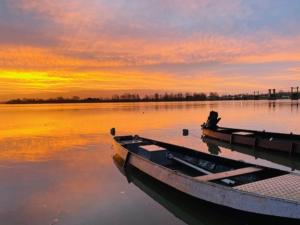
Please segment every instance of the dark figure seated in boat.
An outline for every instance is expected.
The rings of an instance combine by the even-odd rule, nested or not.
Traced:
[[[207,120],[207,122],[202,125],[203,128],[212,129],[210,130],[215,130],[219,127],[217,125],[221,119],[222,118],[218,118],[218,112],[212,111],[211,111]]]

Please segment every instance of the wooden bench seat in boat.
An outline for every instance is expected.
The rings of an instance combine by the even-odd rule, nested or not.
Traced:
[[[247,174],[260,171],[262,170],[262,168],[254,167],[244,167],[246,168],[242,168],[234,170],[223,172],[211,174],[195,177],[197,180],[206,181],[210,181],[222,179],[237,176]]]

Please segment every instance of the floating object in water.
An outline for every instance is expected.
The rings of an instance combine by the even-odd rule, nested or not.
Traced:
[[[110,133],[113,137],[114,136],[116,135],[116,129],[115,128],[111,128]]]
[[[187,129],[183,129],[182,132],[183,136],[188,136],[189,134],[189,130]]]
[[[250,213],[279,217],[296,219],[300,219],[300,175],[276,169],[256,165],[212,155],[187,148],[141,137],[127,136],[118,136],[114,137],[116,153],[127,166],[132,166],[154,178],[184,193],[199,199],[223,206]]]
[[[279,133],[260,131],[241,129],[230,128],[224,127],[216,127],[213,129],[207,127],[205,123],[202,127],[202,136],[216,139],[232,144],[238,144],[248,146],[255,148],[259,148],[281,152],[289,153],[291,155],[296,154],[300,154],[300,135]]]

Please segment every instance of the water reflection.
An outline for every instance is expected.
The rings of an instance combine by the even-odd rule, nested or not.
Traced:
[[[267,166],[286,169],[285,165],[291,168],[300,169],[299,163],[294,161],[274,159],[272,155],[267,158],[262,156],[260,152],[254,156],[246,152],[231,149],[218,145],[204,143],[200,138],[201,134],[200,125],[205,121],[210,110],[217,110],[222,118],[221,125],[227,127],[238,127],[256,130],[263,130],[288,133],[300,133],[299,120],[299,113],[295,104],[291,106],[291,101],[276,101],[274,110],[269,110],[268,101],[237,101],[219,102],[210,102],[147,103],[93,104],[21,105],[0,105],[0,224],[27,225],[51,224],[57,217],[64,224],[130,224],[183,224],[180,221],[139,191],[122,180],[111,159],[111,139],[107,134],[111,127],[117,127],[117,134],[135,134],[172,143],[189,147],[201,151],[226,157]],[[197,208],[185,206],[184,213],[190,218],[189,210],[194,211],[193,217],[207,224],[214,223],[213,213],[208,209],[201,209],[207,214],[212,215],[210,219],[197,217]],[[187,128],[191,131],[191,135],[187,137],[182,137],[182,128]],[[160,197],[172,202],[172,197]],[[180,201],[171,204],[181,207]],[[164,188],[160,188],[157,193],[164,193]],[[284,117],[284,123],[278,119]],[[187,201],[184,205],[188,205],[191,201]]]
[[[291,112],[298,112],[299,108],[299,101],[297,100],[292,100],[291,103]]]
[[[221,150],[218,145],[213,144],[209,142],[206,142],[208,149],[209,152],[214,155],[219,155],[221,152]]]
[[[287,154],[283,154],[271,152],[267,150],[260,150],[246,147],[237,145],[231,145],[227,143],[209,138],[205,137],[203,139],[209,149],[214,149],[222,147],[232,151],[240,152],[241,153],[252,156],[256,159],[254,160],[263,159],[275,163],[279,165],[283,165],[287,167],[292,171],[298,170],[299,173],[300,169],[300,156],[294,156],[292,157]]]
[[[84,148],[87,146],[99,144],[99,135],[68,135],[66,136],[32,136],[28,137],[6,138],[0,139],[0,143],[1,149],[0,154],[0,158],[2,162],[7,162],[11,161],[18,162],[31,162],[46,161],[50,159],[56,158],[60,154],[62,154],[67,151]]]
[[[192,197],[176,190],[154,179],[133,167],[128,166],[126,170],[122,169],[123,162],[116,154],[113,158],[115,164],[119,170],[126,178],[128,182],[133,184],[155,201],[171,212],[176,217],[183,221],[185,224],[194,225],[238,225],[259,224],[286,225],[290,224],[296,225],[299,221],[274,218],[270,217],[256,215],[240,212],[236,210],[218,206]]]
[[[270,110],[275,110],[276,105],[276,101],[269,101],[269,102],[268,106]]]

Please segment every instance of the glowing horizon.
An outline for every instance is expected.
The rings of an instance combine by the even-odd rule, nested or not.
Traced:
[[[182,0],[166,1],[150,1],[100,0],[78,1],[65,0],[57,1],[43,0],[39,1],[27,0],[0,1],[0,100],[22,97],[52,97],[61,95],[96,96],[125,91],[146,92],[163,91],[204,92],[217,91],[221,93],[230,93],[260,91],[265,91],[269,88],[274,88],[288,90],[290,86],[300,86],[300,25],[300,2],[295,0],[287,1],[280,0],[248,1],[238,0],[224,1],[192,0],[187,2]]]

